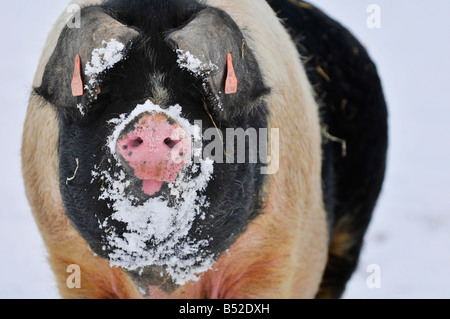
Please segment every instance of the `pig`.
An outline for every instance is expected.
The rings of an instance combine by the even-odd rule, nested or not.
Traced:
[[[356,265],[366,229],[382,186],[387,148],[387,112],[380,81],[375,66],[364,48],[348,31],[315,7],[303,1],[274,1],[172,0],[166,1],[82,0],[71,3],[78,10],[63,13],[49,36],[36,73],[25,122],[22,148],[23,174],[28,200],[45,243],[61,296],[67,298],[335,298],[341,296]],[[67,282],[69,265],[77,265],[82,279],[80,287],[73,289]]]

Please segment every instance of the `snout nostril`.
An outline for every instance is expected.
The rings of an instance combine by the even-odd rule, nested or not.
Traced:
[[[180,142],[181,141],[175,141],[170,138],[166,138],[164,141],[165,144],[170,148],[176,147],[174,146]]]
[[[130,140],[129,146],[134,148],[140,146],[143,142],[143,140],[139,137],[135,139],[131,141]]]

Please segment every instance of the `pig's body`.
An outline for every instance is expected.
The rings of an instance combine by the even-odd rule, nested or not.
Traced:
[[[65,28],[66,17],[61,18],[49,38],[34,81],[35,93],[31,98],[24,130],[23,169],[28,198],[49,251],[50,259],[63,298],[291,298],[338,297],[356,263],[363,235],[381,186],[386,148],[386,111],[378,78],[372,64],[356,41],[347,45],[362,52],[354,59],[372,67],[366,70],[367,94],[377,98],[369,100],[348,90],[341,96],[342,89],[313,72],[324,61],[339,69],[346,52],[336,53],[337,59],[331,60],[310,35],[305,42],[306,49],[317,50],[323,58],[308,63],[305,71],[295,44],[268,4],[263,1],[228,1],[210,0],[200,4],[195,1],[169,1],[165,4],[143,1],[135,6],[122,1],[80,1],[82,25],[80,30]],[[192,135],[193,120],[201,120],[203,133],[209,128],[224,131],[228,128],[279,128],[279,162],[273,174],[260,174],[266,163],[213,163],[203,158],[198,165],[168,157],[165,152],[175,150],[182,156],[191,146],[183,134]],[[104,46],[114,38],[125,46],[115,46],[119,59],[96,78],[85,69],[84,84],[89,83],[82,97],[74,97],[70,90],[75,55],[80,54],[83,66],[92,59],[94,50]],[[297,5],[287,1],[273,1],[269,4],[293,21],[298,16],[315,21],[311,28],[325,33],[333,26],[337,36],[349,37],[345,31],[307,4]],[[163,211],[170,215],[178,206],[183,214],[167,225],[172,230],[165,232],[150,213],[147,227],[131,229],[129,215],[136,214],[136,207],[150,207],[157,196],[163,199]],[[232,53],[238,92],[226,95],[224,87],[228,53]],[[66,267],[72,264],[81,266],[82,289],[68,289]],[[344,99],[358,112],[349,122],[332,110],[332,105]],[[206,68],[199,72],[182,66],[180,53],[193,52]],[[359,85],[358,67],[349,73],[333,73],[346,88]],[[347,153],[342,152],[341,144],[326,140],[333,134],[347,141]],[[175,180],[182,177],[196,181],[194,192]],[[131,251],[130,236],[149,235],[135,240],[145,248]],[[380,114],[370,126],[361,125],[371,114]],[[320,86],[317,91],[326,98],[316,100],[311,83]],[[119,207],[132,196],[128,212]],[[293,23],[294,37],[304,32]],[[119,187],[114,179],[118,172],[123,172]],[[173,195],[177,185],[184,196]],[[193,215],[183,223],[180,218]],[[168,250],[163,254],[158,251],[161,247]],[[326,104],[320,111],[318,102]],[[181,128],[182,133],[171,133]]]

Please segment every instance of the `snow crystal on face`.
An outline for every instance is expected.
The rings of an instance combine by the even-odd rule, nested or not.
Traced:
[[[223,105],[218,94],[217,95],[216,93],[215,98],[217,102],[217,108],[222,111],[224,110],[223,107]],[[221,94],[222,94],[220,90],[218,93]]]
[[[177,49],[176,52],[178,56],[177,62],[180,67],[188,70],[196,75],[200,75],[209,74],[213,69],[218,69],[216,65],[211,62],[206,64],[204,63],[188,51],[184,52],[182,49]]]
[[[115,39],[112,39],[108,41],[102,41],[102,45],[107,45],[103,48],[97,48],[92,51],[92,57],[91,61],[86,63],[85,70],[85,74],[90,77],[89,83],[91,87],[85,86],[86,89],[90,90],[90,93],[93,93],[92,88],[98,85],[98,75],[107,70],[111,68],[117,63],[123,60],[124,56],[123,52],[126,46]]]
[[[77,107],[79,111],[82,116],[85,116],[85,112],[84,107],[82,104],[77,104]]]
[[[176,180],[168,185],[174,203],[170,205],[163,197],[151,198],[139,206],[132,205],[133,198],[126,197],[125,190],[128,181],[125,174],[120,165],[111,169],[114,173],[107,171],[99,171],[95,166],[92,175],[93,179],[101,178],[107,186],[102,189],[100,200],[111,200],[114,213],[100,227],[107,227],[109,219],[126,223],[126,230],[123,236],[118,236],[113,229],[107,233],[108,243],[112,251],[109,256],[110,264],[130,270],[135,270],[152,265],[164,267],[176,284],[182,285],[191,280],[197,280],[199,274],[211,268],[214,262],[213,257],[205,257],[208,244],[208,240],[195,240],[189,237],[189,233],[196,218],[204,216],[205,210],[209,205],[204,192],[212,176],[213,170],[213,161],[208,158],[197,163],[192,162],[180,172]],[[138,105],[128,116],[124,115],[108,122],[116,127],[108,140],[108,146],[112,155],[116,156],[116,150],[117,140],[122,130],[139,115],[145,112],[154,112],[163,113],[172,118],[189,134],[195,139],[200,139],[200,128],[181,117],[181,107],[177,105],[163,109],[149,101],[142,105]],[[190,174],[196,172],[195,177]]]
[[[210,75],[210,73],[219,69],[216,65],[211,62],[207,63],[203,63],[203,62],[188,51],[184,52],[182,49],[177,49],[176,52],[178,56],[177,62],[180,68],[189,70],[192,73],[197,76],[201,76]],[[223,112],[223,107],[222,103],[218,94],[215,94],[214,97],[217,103],[217,108]],[[205,77],[203,84],[203,86],[205,89],[209,78]],[[220,92],[219,90],[219,94],[223,94]]]

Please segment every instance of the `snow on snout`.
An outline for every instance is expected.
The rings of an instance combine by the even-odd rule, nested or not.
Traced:
[[[111,266],[121,267],[128,270],[136,270],[151,266],[162,266],[172,278],[176,284],[182,285],[189,281],[199,279],[198,275],[210,269],[214,262],[214,258],[208,254],[208,247],[210,238],[200,239],[191,238],[189,234],[196,219],[203,219],[210,204],[204,193],[212,176],[214,169],[212,159],[201,159],[197,162],[192,161],[182,170],[174,182],[168,184],[168,195],[171,199],[171,205],[166,197],[162,196],[151,198],[138,206],[132,203],[133,198],[128,198],[124,191],[129,182],[121,164],[117,160],[117,167],[112,167],[108,170],[100,170],[96,166],[91,174],[93,179],[99,179],[105,182],[99,200],[105,200],[112,203],[110,207],[113,212],[105,221],[99,221],[100,228],[107,231],[105,236],[110,250],[109,259]],[[123,129],[137,117],[144,113],[162,113],[175,120],[185,132],[195,139],[199,139],[201,131],[199,127],[181,116],[181,106],[177,105],[163,109],[149,101],[138,106],[128,115],[123,115],[107,123],[116,126],[107,141],[107,145],[112,155],[117,159],[117,141]],[[108,225],[114,220],[126,224],[126,229],[121,237]]]

